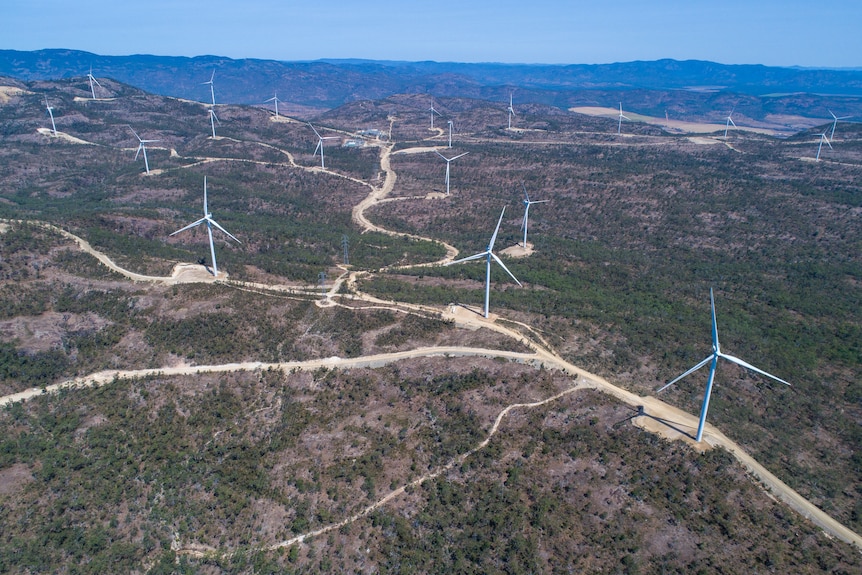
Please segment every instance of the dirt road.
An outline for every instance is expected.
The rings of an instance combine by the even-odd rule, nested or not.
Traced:
[[[105,371],[48,386],[45,390],[32,389],[0,398],[0,407],[45,393],[74,388],[105,385],[115,380],[159,375],[166,376],[271,369],[315,370],[322,367],[345,369],[365,367],[372,368],[412,358],[441,356],[501,358],[561,370],[577,378],[578,386],[535,404],[513,404],[502,411],[484,441],[446,465],[390,493],[372,505],[340,522],[279,543],[275,547],[287,546],[338,528],[365,515],[403,493],[405,489],[437,476],[485,446],[498,428],[500,422],[511,409],[537,407],[578,389],[591,388],[604,392],[639,410],[640,415],[632,420],[636,425],[674,440],[683,440],[699,450],[719,446],[731,453],[772,494],[831,535],[862,549],[862,537],[839,523],[804,498],[759,464],[739,446],[710,424],[706,425],[703,444],[696,444],[693,439],[697,418],[651,396],[642,398],[564,360],[528,325],[520,324],[522,332],[497,322],[495,316],[486,319],[460,307],[441,308],[383,300],[359,292],[343,296],[336,294],[342,282],[355,283],[357,272],[345,271],[328,291],[325,305],[344,305],[352,308],[357,301],[376,307],[386,307],[406,313],[437,314],[461,327],[490,329],[529,346],[535,353],[524,353],[454,346],[428,347],[387,354],[378,354],[355,358],[333,357],[308,361],[274,363],[248,362],[206,366],[184,366],[153,369]],[[85,240],[50,224],[40,224],[68,238],[109,268],[133,281],[171,283],[186,281],[216,281],[211,275],[201,277],[202,266],[177,266],[170,277],[146,276],[123,269],[106,255],[96,250]],[[392,235],[417,237],[390,231],[373,224],[364,215],[365,210],[392,192],[397,178],[390,164],[392,144],[380,144],[381,170],[387,175],[381,188],[371,187],[371,193],[353,209],[353,220],[364,229]],[[309,288],[233,282],[237,287],[308,295]],[[188,554],[203,554],[201,546],[190,545],[181,548]],[[457,254],[455,248],[447,245],[447,256],[442,262],[453,259]],[[302,169],[321,171],[319,167]]]

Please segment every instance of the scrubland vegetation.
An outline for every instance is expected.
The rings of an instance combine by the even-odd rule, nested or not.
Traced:
[[[377,370],[245,373],[114,382],[105,388],[48,395],[0,411],[0,572],[477,572],[731,573],[764,571],[853,573],[859,570],[859,552],[826,537],[760,491],[725,453],[699,454],[630,427],[625,407],[587,391],[535,411],[514,413],[490,444],[456,468],[341,530],[280,551],[264,547],[347,517],[399,486],[475,447],[505,404],[551,396],[572,381],[505,362],[429,359]],[[544,132],[509,133],[500,129],[501,111],[476,100],[440,102],[460,115],[456,153],[471,152],[452,166],[452,194],[448,199],[391,201],[366,213],[379,226],[448,242],[466,254],[484,249],[500,208],[508,206],[497,248],[519,242],[521,182],[535,199],[552,200],[531,210],[531,257],[505,260],[524,288],[493,270],[492,310],[535,327],[567,359],[644,395],[709,354],[709,287],[715,287],[721,348],[793,383],[786,389],[723,363],[717,375],[710,420],[794,488],[852,529],[862,532],[862,384],[858,382],[862,357],[862,189],[862,128],[844,124],[829,156],[814,164],[810,132],[782,141],[742,133],[725,144],[701,145],[639,125],[623,140],[609,134],[609,121],[535,107],[518,124]],[[310,285],[341,261],[344,234],[348,235],[352,269],[366,270],[440,260],[442,244],[360,232],[351,221],[351,210],[378,182],[379,149],[327,149],[327,167],[354,180],[292,168],[285,151],[303,166],[315,166],[313,133],[303,124],[273,123],[261,110],[225,107],[219,141],[206,138],[208,123],[202,107],[128,90],[112,103],[74,103],[60,82],[51,93],[59,128],[95,145],[72,144],[37,134],[40,95],[32,94],[0,108],[0,218],[49,222],[80,235],[132,272],[167,275],[175,264],[208,258],[205,234],[167,235],[200,215],[204,174],[208,177],[210,210],[243,244],[217,243],[219,266],[233,279]],[[164,286],[129,282],[82,253],[67,239],[37,224],[11,223],[0,234],[0,390],[5,394],[107,369],[345,357],[438,344],[518,347],[500,336],[457,329],[443,321],[382,310],[320,309],[311,298],[252,293],[225,284]],[[380,298],[432,305],[480,305],[483,265],[397,269],[366,276],[357,287]],[[429,145],[425,111],[406,96],[361,106],[346,106],[322,117],[324,126],[367,126],[397,112],[393,133],[400,149]],[[398,197],[442,190],[444,165],[434,153],[391,155]],[[705,374],[697,374],[664,393],[663,399],[693,413],[699,408]],[[128,123],[143,136],[163,139],[148,155],[157,175],[142,177]],[[171,542],[240,550],[236,555],[198,560],[176,553]],[[254,160],[204,162],[203,157]]]

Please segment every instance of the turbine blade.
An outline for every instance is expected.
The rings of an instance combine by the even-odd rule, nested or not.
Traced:
[[[712,354],[679,376],[663,386],[656,391],[656,394],[666,389],[682,379],[688,375],[696,371],[708,363],[714,358],[714,354]]]
[[[712,335],[713,351],[717,353],[719,350],[719,343],[717,329],[717,323],[714,302],[713,290],[710,288],[711,309],[712,321]]]
[[[311,123],[308,123],[308,124],[312,129],[314,132],[318,137],[320,139],[321,137],[319,133],[314,127]]]
[[[459,158],[469,154],[469,152],[465,152],[452,158],[448,161],[452,161]]]
[[[522,186],[525,197],[528,203],[530,203],[530,199],[528,194],[524,183],[522,181]]]
[[[168,235],[172,236],[197,226],[206,221],[206,218],[202,218]]]
[[[137,161],[138,158],[142,147],[143,147],[143,143],[140,143],[135,156],[134,160]]]
[[[497,225],[488,246],[487,252],[491,252],[495,243],[498,233],[505,211],[505,205],[499,218]]]
[[[720,352],[719,356],[748,369],[762,375],[782,383],[788,386],[792,385],[784,380],[766,372],[736,357],[721,353]]]
[[[319,149],[320,150],[322,147],[322,142],[323,141],[319,140],[317,145],[312,156],[315,157]]]
[[[239,243],[241,243],[241,241],[231,234],[220,225],[214,220],[210,218],[207,218],[207,221],[216,227],[228,236],[234,240]]]
[[[492,252],[490,252],[491,257],[500,265],[519,286],[523,287],[520,282],[504,264],[497,255]]]
[[[208,214],[207,188],[207,178],[205,175],[204,180],[204,199],[203,203],[204,215],[205,219]]]
[[[487,251],[480,253],[469,256],[452,261],[443,265],[447,266],[468,261],[479,259],[484,257],[488,255]]]

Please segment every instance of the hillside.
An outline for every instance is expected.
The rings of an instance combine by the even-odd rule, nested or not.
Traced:
[[[12,81],[0,100],[1,396],[113,370],[153,370],[137,377],[108,376],[101,387],[43,393],[0,411],[0,570],[91,572],[554,572],[858,572],[859,549],[829,536],[763,490],[726,449],[693,449],[688,418],[673,419],[678,442],[631,425],[644,409],[604,392],[596,377],[545,366],[540,347],[658,405],[653,390],[709,353],[709,288],[714,286],[722,348],[792,382],[788,389],[723,363],[718,372],[709,421],[786,483],[855,532],[862,532],[859,374],[862,360],[860,188],[862,129],[839,122],[832,145],[813,161],[824,124],[782,140],[747,131],[690,136],[628,121],[618,137],[616,118],[591,117],[546,104],[517,104],[513,131],[497,102],[441,96],[434,105],[456,127],[451,150],[445,129],[429,130],[427,96],[407,93],[339,106],[318,115],[313,124],[326,138],[326,170],[313,154],[317,139],[308,124],[254,107],[219,105],[217,138],[211,138],[207,107],[105,80],[98,100],[80,80]],[[508,207],[496,245],[501,252],[520,241],[522,184],[535,199],[550,199],[530,212],[530,257],[502,257],[525,287],[519,288],[494,268],[490,321],[473,318],[482,301],[483,265],[433,266],[484,249],[502,206]],[[200,217],[204,175],[212,215],[243,243],[216,242],[221,281],[212,282],[206,233],[169,234]],[[658,398],[696,415],[706,376],[701,371]],[[339,368],[340,359],[401,352],[418,354],[357,368]],[[111,272],[64,232],[77,235],[118,264]],[[198,269],[193,283],[177,283],[170,274],[178,263]],[[147,177],[130,126],[151,144]],[[443,164],[434,149],[452,158],[451,195],[444,197]],[[303,368],[260,367],[259,363],[314,362]],[[492,350],[464,357],[433,348]],[[52,135],[44,97],[53,108],[59,134]],[[382,230],[364,233],[359,206],[363,217]],[[341,268],[345,237],[351,264]],[[134,282],[127,271],[155,277]],[[372,128],[392,139],[360,132]]]
[[[188,58],[145,55],[105,56],[70,50],[43,50],[31,52],[0,50],[0,75],[26,80],[74,79],[84,83],[91,67],[96,78],[109,78],[156,94],[207,102],[209,89],[204,84],[215,71],[216,100],[222,103],[260,105],[276,94],[297,113],[306,116],[322,109],[329,109],[360,100],[379,100],[396,94],[413,93],[444,98],[467,98],[505,103],[514,89],[519,104],[532,103],[563,108],[597,105],[614,107],[622,100],[628,109],[663,117],[666,111],[673,117],[696,121],[718,121],[722,123],[731,109],[758,122],[775,115],[830,119],[829,109],[840,115],[862,119],[862,70],[815,70],[758,66],[724,65],[712,62],[667,60],[596,65],[570,65],[564,66],[344,60],[293,62],[203,56]]]

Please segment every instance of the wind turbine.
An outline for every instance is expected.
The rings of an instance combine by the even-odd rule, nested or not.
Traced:
[[[511,129],[511,121],[513,116],[516,115],[514,110],[513,107],[513,92],[510,92],[510,103],[507,109],[508,115],[508,128],[506,129]]]
[[[87,76],[89,81],[89,85],[91,89],[92,99],[95,100],[96,98],[94,87],[97,84],[100,88],[102,87],[98,80],[93,76],[92,71],[92,66],[91,66]]]
[[[618,135],[622,134],[621,133],[621,124],[623,119],[625,119],[629,121],[632,121],[628,117],[623,114],[622,106],[620,101],[619,106],[619,116],[618,131]]]
[[[503,216],[505,212],[505,206],[504,206],[493,235],[485,251],[477,254],[449,262],[445,265],[450,265],[477,259],[486,258],[486,273],[485,290],[484,313],[485,318],[489,318],[490,277],[491,271],[491,262],[493,258],[516,282],[520,287],[522,285],[492,250],[496,239]]]
[[[733,125],[735,129],[737,127],[732,118],[732,114],[735,109],[734,107],[729,114],[726,119],[726,127],[724,135],[724,139],[726,140],[727,138],[728,130],[730,125]]]
[[[527,245],[527,239],[528,217],[529,209],[531,205],[539,203],[545,203],[550,200],[545,200],[531,201],[527,192],[524,184],[522,183],[523,190],[525,195],[525,199],[521,201],[525,204],[524,218],[523,219],[522,226],[524,233],[523,246],[526,251]]]
[[[435,114],[442,117],[442,114],[441,114],[435,109],[433,103],[433,99],[431,105],[429,109],[431,121],[430,124],[430,128],[434,130],[434,116]]]
[[[213,273],[214,277],[218,278],[217,266],[213,240],[212,227],[215,226],[229,237],[239,243],[241,243],[238,239],[228,232],[213,219],[211,213],[208,209],[207,196],[207,181],[205,175],[204,182],[204,217],[170,234],[172,236],[184,231],[205,223],[207,228],[213,266]]]
[[[448,144],[448,148],[451,149],[452,145],[452,141],[453,121],[448,119],[449,135]]]
[[[142,151],[145,164],[146,172],[149,176],[150,173],[147,156],[145,144],[158,142],[161,140],[145,140],[141,139],[139,135],[129,126],[130,129],[135,136],[139,141],[139,146],[136,153],[135,162]]]
[[[820,152],[821,154],[822,145],[825,141],[831,150],[832,148],[830,141],[825,135],[825,131],[820,134],[820,139],[817,154],[815,160],[819,162]]]
[[[712,354],[693,367],[658,390],[659,393],[710,362],[710,370],[701,410],[698,428],[695,438],[697,442],[701,441],[706,418],[718,359],[723,358],[757,373],[768,377],[789,386],[788,382],[757,368],[738,358],[721,352],[718,337],[713,292],[711,287],[710,292],[712,320],[712,344],[713,350]]]
[[[450,185],[450,163],[454,160],[466,155],[470,152],[466,152],[451,158],[447,158],[441,154],[435,148],[435,152],[442,158],[446,161],[446,170],[445,177],[446,193],[447,197],[449,195]]]
[[[57,133],[53,113],[53,107],[50,106],[48,102],[47,95],[45,95],[45,102],[47,111],[50,116],[52,124],[53,133],[56,137]]]
[[[266,102],[270,102],[272,101],[274,102],[275,110],[275,117],[277,118],[279,117],[278,106],[279,100],[277,97],[277,92],[276,92],[273,98],[266,100]]]
[[[850,118],[851,116],[836,117],[834,113],[832,113],[830,109],[829,111],[833,118],[833,123],[829,140],[830,140],[830,143],[834,137],[834,133],[837,125],[837,121]]]
[[[200,84],[203,85],[210,85],[211,90],[211,94],[212,104],[214,107],[216,104],[214,94],[214,70],[213,70],[210,81],[205,82]]]
[[[322,137],[319,132],[315,129],[311,123],[307,123],[318,137],[318,143],[313,154],[313,158],[316,154],[319,149],[321,156],[321,168],[325,169],[324,150],[324,140],[331,139],[337,139],[337,136]]]

